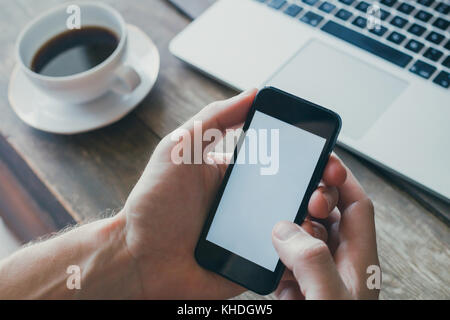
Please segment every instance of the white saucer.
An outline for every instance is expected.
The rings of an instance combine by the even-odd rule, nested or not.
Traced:
[[[143,31],[132,25],[128,25],[128,52],[125,58],[125,64],[132,66],[140,76],[141,82],[137,88],[130,94],[120,95],[111,91],[93,101],[83,104],[70,104],[51,98],[34,86],[16,64],[10,79],[8,95],[9,101],[16,114],[27,124],[37,129],[58,134],[74,134],[88,131],[103,127],[118,121],[135,108],[151,90],[158,76],[160,64],[160,58],[157,48],[152,41]]]

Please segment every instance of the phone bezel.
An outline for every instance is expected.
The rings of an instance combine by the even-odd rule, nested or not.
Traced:
[[[256,110],[327,139],[315,168],[304,197],[301,202],[294,222],[301,224],[306,216],[309,199],[320,181],[329,156],[334,146],[341,127],[341,119],[337,113],[272,87],[266,87],[259,91],[248,114],[242,130],[247,132]],[[200,265],[209,270],[213,271],[234,282],[250,290],[263,295],[273,292],[276,288],[284,270],[284,266],[280,260],[273,272],[227,250],[207,240],[206,237],[231,174],[234,166],[234,162],[227,167],[222,183],[205,222],[195,250],[195,258]],[[235,161],[244,140],[246,134],[242,134],[235,148],[233,157]]]

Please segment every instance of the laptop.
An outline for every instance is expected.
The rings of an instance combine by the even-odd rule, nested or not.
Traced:
[[[306,0],[296,1],[274,0],[218,0],[171,41],[170,50],[175,56],[226,85],[239,90],[255,87],[273,86],[333,110],[342,115],[343,125],[338,144],[433,194],[450,204],[450,55],[449,18],[450,4],[449,0],[383,0],[377,1],[363,0]]]
[[[187,0],[168,0],[171,4],[181,12],[191,19],[195,19],[196,18],[205,11],[208,7],[212,5],[216,0],[191,0],[185,1]]]

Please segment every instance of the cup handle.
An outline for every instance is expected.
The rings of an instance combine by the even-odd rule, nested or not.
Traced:
[[[111,89],[115,92],[121,94],[127,94],[132,92],[138,87],[141,82],[141,79],[137,72],[131,67],[127,65],[121,65],[115,72],[115,78]]]

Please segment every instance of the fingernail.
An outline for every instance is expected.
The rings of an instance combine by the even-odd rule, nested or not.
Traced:
[[[299,232],[299,228],[293,223],[285,221],[282,221],[277,224],[274,229],[274,233],[275,237],[282,241],[284,241],[288,240],[293,237],[293,236]]]

